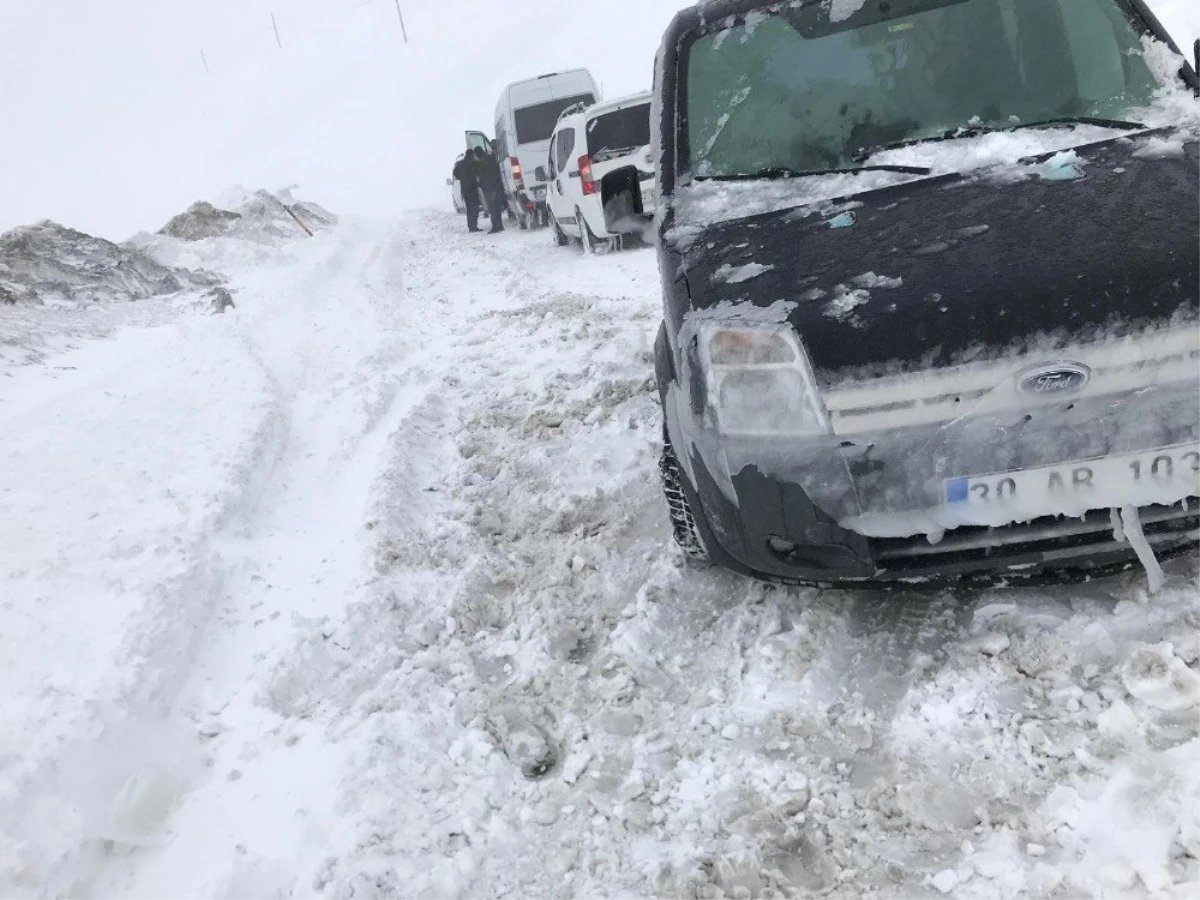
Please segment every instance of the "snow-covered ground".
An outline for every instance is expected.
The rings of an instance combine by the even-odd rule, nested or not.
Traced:
[[[815,896],[1195,896],[1200,890],[1200,623],[1194,561],[1172,563],[1164,592],[1148,598],[1142,574],[1075,588],[901,596],[775,588],[684,566],[670,541],[655,468],[661,430],[650,353],[661,307],[653,252],[591,257],[549,247],[546,233],[474,236],[450,213],[414,213],[392,221],[349,219],[311,239],[276,246],[225,237],[189,244],[153,239],[160,258],[226,275],[239,305],[222,317],[152,301],[91,311],[5,310],[4,338],[36,349],[0,372],[0,722],[0,894],[174,896]]]

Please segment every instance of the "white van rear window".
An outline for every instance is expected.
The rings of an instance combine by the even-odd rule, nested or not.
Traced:
[[[594,163],[627,155],[650,144],[650,104],[646,103],[602,114],[589,122],[587,127],[589,152]]]
[[[515,110],[514,115],[518,144],[525,144],[539,142],[549,139],[561,113],[569,107],[580,103],[591,104],[595,102],[594,96],[589,93],[552,100]]]

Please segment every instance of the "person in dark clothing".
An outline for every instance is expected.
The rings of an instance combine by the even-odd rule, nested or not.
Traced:
[[[490,234],[505,231],[502,217],[505,204],[503,182],[499,164],[494,156],[488,153],[482,148],[475,148],[474,155],[479,185],[487,204],[492,225]]]
[[[466,210],[469,232],[479,232],[478,221],[480,210],[480,192],[479,167],[474,156],[469,153],[456,163],[453,172],[454,177],[460,184]]]

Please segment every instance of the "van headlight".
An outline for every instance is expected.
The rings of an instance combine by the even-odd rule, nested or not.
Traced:
[[[795,332],[788,326],[736,327],[704,325],[699,332],[699,346],[709,402],[721,433],[743,435],[814,435],[829,433],[828,419],[806,355]]]

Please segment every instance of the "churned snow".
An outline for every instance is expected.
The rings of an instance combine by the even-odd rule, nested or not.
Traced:
[[[897,595],[776,588],[685,566],[670,543],[655,469],[661,428],[650,353],[660,313],[653,252],[587,257],[547,246],[544,233],[468,236],[460,218],[434,212],[388,221],[345,220],[314,238],[271,243],[227,237],[151,245],[174,263],[219,271],[238,303],[222,317],[163,300],[81,311],[9,309],[3,327],[36,348],[0,380],[2,534],[4,727],[0,739],[0,891],[6,894],[427,896],[796,894],[1005,896],[1188,893],[1200,850],[1194,561],[1164,565],[1165,587],[1148,603],[1140,573],[1075,588]],[[41,341],[53,323],[66,343]]]
[[[448,212],[347,220],[309,240],[218,238],[189,242],[141,234],[135,244],[166,265],[222,275],[238,304],[221,317],[179,295],[83,309],[0,306],[0,723],[0,896],[333,896],[1077,896],[1190,897],[1200,891],[1200,672],[1195,559],[1164,564],[1162,591],[1149,599],[1142,572],[1079,587],[896,595],[775,588],[685,566],[670,545],[655,467],[661,434],[651,351],[661,312],[653,252],[586,258],[549,249],[544,232],[477,238]],[[150,221],[245,172],[329,185],[331,206],[394,209],[407,190],[433,201],[442,183],[407,149],[435,136],[435,158],[487,121],[498,86],[527,69],[489,26],[429,38],[437,4],[405,3],[418,36],[410,56],[372,19],[316,23],[268,61],[255,38],[245,66],[218,47],[211,77],[184,67],[175,19],[136,97],[115,81],[44,70],[19,97],[17,130],[86,134],[94,140],[7,144],[4,171],[22,173],[4,225],[72,211],[107,231]],[[853,187],[908,178],[879,172],[751,189],[711,185],[693,196],[694,221],[831,199]],[[1153,3],[1183,46],[1200,33],[1200,7],[1190,0]],[[610,89],[648,79],[656,22]],[[527,37],[545,20],[544,4],[505,5],[506,28]],[[409,101],[425,112],[415,141],[379,112]],[[996,134],[971,145],[981,164],[1018,151]],[[596,43],[594,27],[564,31],[571,62]],[[1047,153],[1078,140],[1065,129],[1037,134]],[[433,82],[471,99],[448,106]],[[76,22],[77,35],[114,12]],[[787,316],[781,300],[761,320]]]

